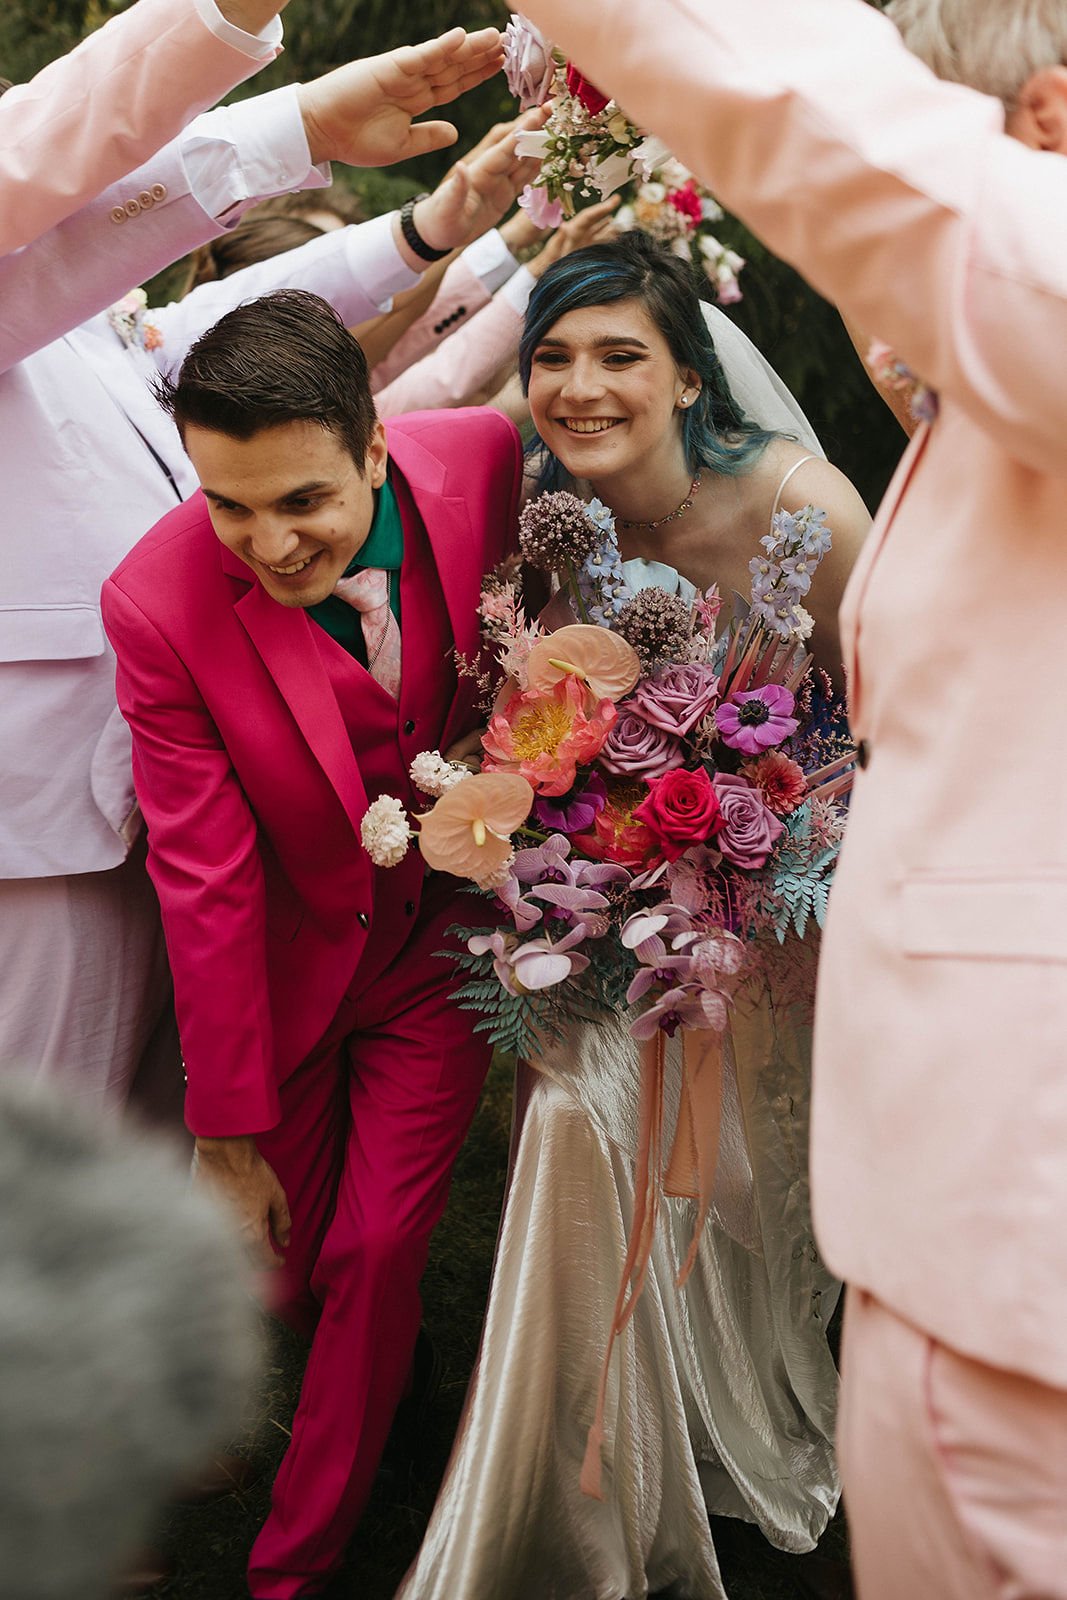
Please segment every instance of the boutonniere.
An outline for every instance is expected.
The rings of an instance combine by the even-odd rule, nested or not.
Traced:
[[[107,314],[110,324],[126,347],[135,346],[149,352],[163,345],[163,336],[147,305],[147,294],[143,288],[135,288],[109,308]]]
[[[939,403],[937,392],[929,387],[907,364],[900,360],[888,345],[878,339],[872,340],[866,362],[876,383],[905,397],[912,417],[918,422],[932,423],[938,415]]]

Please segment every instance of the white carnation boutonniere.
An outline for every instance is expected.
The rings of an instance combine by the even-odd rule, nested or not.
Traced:
[[[392,795],[382,794],[369,806],[361,821],[361,841],[371,860],[376,866],[387,868],[398,865],[407,853],[410,841],[414,836],[401,801]]]
[[[151,351],[161,347],[163,343],[163,336],[147,305],[147,294],[143,288],[134,288],[110,307],[107,313],[108,321],[124,345]]]

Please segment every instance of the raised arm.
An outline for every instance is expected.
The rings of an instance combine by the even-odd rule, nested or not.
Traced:
[[[0,255],[31,242],[136,167],[178,135],[188,122],[279,53],[281,25],[268,26],[288,0],[197,0],[140,0],[129,10],[109,21],[65,56],[48,65],[27,84],[13,86],[0,100]]]
[[[529,15],[606,92],[660,137],[776,252],[797,268],[849,318],[876,331],[929,384],[957,403],[1022,461],[1040,470],[1061,473],[1067,412],[1067,377],[1059,354],[1067,338],[1067,259],[1062,218],[1067,214],[1067,160],[1027,149],[1004,134],[1001,106],[966,88],[940,82],[905,49],[894,27],[861,0],[593,0],[526,0]]]

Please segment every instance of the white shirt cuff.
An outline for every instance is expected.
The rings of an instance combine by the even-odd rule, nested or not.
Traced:
[[[393,295],[411,287],[419,281],[421,275],[410,268],[401,256],[393,235],[393,220],[395,213],[390,212],[345,230],[348,268],[363,293],[383,312],[391,310]]]
[[[511,278],[518,268],[519,264],[508,248],[498,229],[491,229],[470,244],[462,253],[462,258],[467,267],[482,281],[487,291],[491,295]]]
[[[321,188],[330,182],[329,165],[313,168],[295,86],[288,86],[206,113],[196,119],[182,138],[182,153],[191,192],[204,210],[219,222],[235,223],[244,207],[257,200],[304,188]]]
[[[205,25],[222,41],[254,60],[266,62],[272,60],[281,51],[283,32],[280,16],[273,17],[258,35],[251,35],[226,20],[218,9],[215,0],[195,0],[196,9]]]
[[[530,296],[537,281],[525,266],[520,266],[499,291],[500,297],[511,305],[519,317],[524,317]]]

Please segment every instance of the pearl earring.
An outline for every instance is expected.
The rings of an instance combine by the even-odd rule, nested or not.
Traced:
[[[680,404],[684,406],[689,404],[689,400],[687,395],[683,394],[680,398]]]

